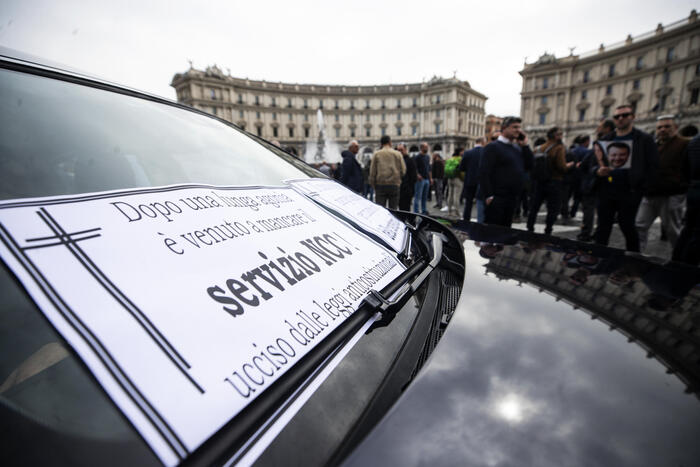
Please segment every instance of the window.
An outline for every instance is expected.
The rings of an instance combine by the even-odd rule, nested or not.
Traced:
[[[294,137],[294,128],[290,127],[289,126],[288,131],[289,137],[292,138]]]
[[[609,66],[608,73],[608,77],[613,77],[615,74],[615,64],[610,64]]]
[[[643,56],[639,56],[641,57],[637,57],[635,68],[637,70],[641,70],[643,67]]]
[[[659,98],[659,106],[658,110],[661,111],[665,110],[666,106],[666,101],[667,97],[668,96],[664,95]]]
[[[381,120],[383,123],[386,119],[386,115],[387,114],[383,113],[381,115]]]
[[[401,119],[401,113],[397,113],[397,120],[400,121]]]
[[[305,99],[303,101],[303,107],[304,109],[308,109],[308,101],[309,100]]]
[[[412,107],[417,107],[417,98],[414,97],[412,100]]]
[[[257,132],[257,136],[261,137],[262,135],[262,128],[261,126],[257,126],[256,128]]]
[[[210,112],[214,115],[217,115],[217,109],[216,107],[212,107],[212,112]]]
[[[365,133],[366,137],[370,137],[371,135],[371,128],[367,127],[369,128],[366,128],[366,132]]]
[[[335,137],[338,138],[340,137],[340,128],[335,128]]]
[[[417,134],[418,127],[416,126],[412,126],[412,136],[416,136]]]
[[[255,105],[260,105],[260,101],[259,96],[256,95],[255,98]]]
[[[381,136],[385,136],[386,134],[386,129],[387,128],[383,127],[381,129]]]
[[[587,99],[587,90],[582,90],[581,93],[581,100],[583,100]]]
[[[339,114],[335,114],[335,122],[339,122]]]
[[[611,106],[609,105],[607,105],[603,107],[602,112],[602,117],[607,118],[610,116],[610,112]]]
[[[370,107],[370,101],[368,100],[366,100],[365,107],[367,109],[371,108]]]
[[[210,97],[212,100],[216,100],[216,93],[214,89],[210,89]]]
[[[441,95],[437,95],[436,98],[436,103],[439,104],[441,103]]]
[[[242,94],[238,94],[238,102],[239,104],[243,104],[243,98]]]
[[[272,113],[272,118],[273,120],[277,120],[277,113],[275,112]]]
[[[355,138],[356,136],[356,132],[354,128],[351,128],[350,132],[350,136],[351,138]]]
[[[289,113],[288,116],[288,120],[291,121],[293,120],[293,116],[292,113]]]
[[[435,114],[436,118],[440,118],[441,116],[441,112],[439,109],[435,111]]]
[[[666,68],[663,72],[662,79],[662,83],[665,85],[669,83],[670,79],[670,73]]]
[[[244,118],[244,112],[243,110],[239,110],[239,118]]]
[[[290,108],[292,107],[292,99],[290,98],[288,98],[287,107]]]
[[[334,107],[335,109],[339,109],[339,102],[340,101],[336,100],[334,102]]]
[[[304,130],[304,134],[305,138],[308,138],[310,135],[310,131],[308,127],[305,127]]]
[[[324,108],[323,104],[323,100],[321,99],[319,99],[319,108],[322,109]]]
[[[258,111],[256,111],[256,119],[259,120],[261,119],[261,113]]]
[[[613,90],[613,86],[611,85],[607,85],[606,88],[605,94],[607,95],[611,95]]]
[[[271,103],[271,107],[276,107],[276,98],[274,97],[272,97]]]
[[[546,123],[546,113],[540,113],[539,116],[539,124],[542,125]]]
[[[381,108],[384,109],[386,108],[385,104],[385,100],[383,98],[381,101]]]
[[[585,70],[583,73],[583,83],[588,83],[590,79],[590,74],[589,70]]]
[[[273,127],[273,137],[278,137],[278,127]]]
[[[401,136],[401,127],[396,127],[396,132],[397,136]]]
[[[350,103],[350,109],[353,110],[355,109],[355,104],[353,99]]]
[[[633,90],[639,90],[640,88],[640,79],[635,79],[633,82]]]
[[[547,104],[547,96],[542,96],[541,100],[541,104],[542,106],[546,106]]]
[[[308,122],[308,114],[304,114],[304,121],[307,122]]]
[[[401,108],[401,101],[402,100],[398,99],[396,101],[396,106],[397,108]]]
[[[694,88],[691,90],[690,105],[697,105],[700,92],[700,88]]]
[[[371,115],[367,114],[365,119],[368,123],[370,120],[370,116]]]
[[[696,65],[695,72],[695,76],[700,75],[700,63]]]
[[[585,121],[585,117],[586,109],[580,109],[579,112],[578,121],[581,122]]]
[[[441,124],[437,123],[435,125],[435,133],[440,133],[440,125]]]
[[[670,47],[667,49],[666,60],[667,62],[671,62],[674,58],[674,47]]]
[[[351,114],[350,117],[351,122],[354,122],[355,120],[355,114]]]
[[[547,77],[543,77],[542,80],[542,89],[548,89],[549,85],[549,78]]]

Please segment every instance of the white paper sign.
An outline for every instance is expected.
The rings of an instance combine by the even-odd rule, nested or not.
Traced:
[[[381,239],[397,252],[402,252],[407,236],[407,227],[386,209],[357,194],[343,185],[333,180],[320,179],[289,180],[291,186],[325,206],[337,212],[356,224],[361,228]]]
[[[176,465],[234,416],[350,315],[371,288],[380,290],[405,269],[391,252],[327,213],[322,208],[289,187],[255,188],[197,186],[191,185],[0,203],[0,256],[17,275],[37,304],[80,356],[165,464]]]

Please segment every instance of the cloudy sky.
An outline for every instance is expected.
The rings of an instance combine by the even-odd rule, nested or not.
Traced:
[[[235,76],[276,81],[331,84],[369,84],[419,82],[436,75],[457,77],[469,81],[472,87],[488,96],[486,112],[501,115],[519,113],[521,80],[518,73],[526,58],[530,63],[545,51],[566,56],[572,46],[577,54],[597,48],[600,43],[613,43],[654,29],[658,23],[666,24],[687,17],[695,5],[693,1],[605,0],[530,1],[356,0],[352,2],[327,0],[270,1],[236,1],[122,0],[100,1],[76,0],[2,0],[0,11],[0,45],[43,57],[128,86],[175,99],[174,90],[168,86],[174,73],[187,70],[189,59],[199,69],[215,63]]]

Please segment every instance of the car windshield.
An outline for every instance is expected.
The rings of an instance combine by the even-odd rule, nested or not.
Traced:
[[[103,89],[38,75],[2,69],[0,78],[0,200],[73,194],[97,191],[188,183],[220,185],[281,185],[283,180],[322,175],[294,157],[219,120],[151,99],[121,93],[116,89]],[[0,417],[19,432],[26,430],[41,434],[46,452],[55,452],[61,446],[71,446],[61,461],[69,464],[86,463],[86,452],[101,452],[117,464],[158,464],[157,460],[84,367],[46,320],[3,263],[0,269],[0,356]],[[21,457],[19,452],[30,448],[21,442],[10,442],[14,450],[10,457]]]
[[[72,194],[106,190],[188,183],[220,185],[278,185],[285,179],[305,177],[318,174],[300,161],[268,144],[254,139],[216,119],[150,100],[45,77],[0,69],[0,199]]]

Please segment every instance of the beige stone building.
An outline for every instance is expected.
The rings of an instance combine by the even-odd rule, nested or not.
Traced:
[[[372,85],[366,86],[299,84],[253,80],[234,77],[215,66],[210,66],[204,70],[190,69],[173,77],[171,85],[175,88],[178,101],[217,116],[235,124],[253,134],[271,140],[276,140],[311,162],[316,149],[319,132],[319,109],[321,110],[327,144],[331,150],[326,157],[331,163],[340,160],[339,152],[353,139],[360,141],[363,155],[373,152],[384,134],[391,136],[394,142],[406,142],[413,153],[417,152],[420,141],[427,141],[433,150],[449,157],[456,148],[471,147],[477,137],[484,134],[486,96],[471,88],[468,82],[453,77],[445,79],[436,77],[424,83]]]
[[[615,107],[627,102],[636,109],[636,126],[652,132],[657,115],[676,114],[681,128],[700,125],[700,22],[694,9],[689,17],[665,26],[659,24],[655,30],[635,37],[629,36],[622,42],[610,45],[602,45],[592,52],[558,58],[545,53],[534,63],[526,64],[520,72],[522,78],[521,107],[524,129],[533,136],[543,135],[548,128],[556,125],[563,128],[567,142],[580,133],[592,134],[601,118],[610,118]]]

